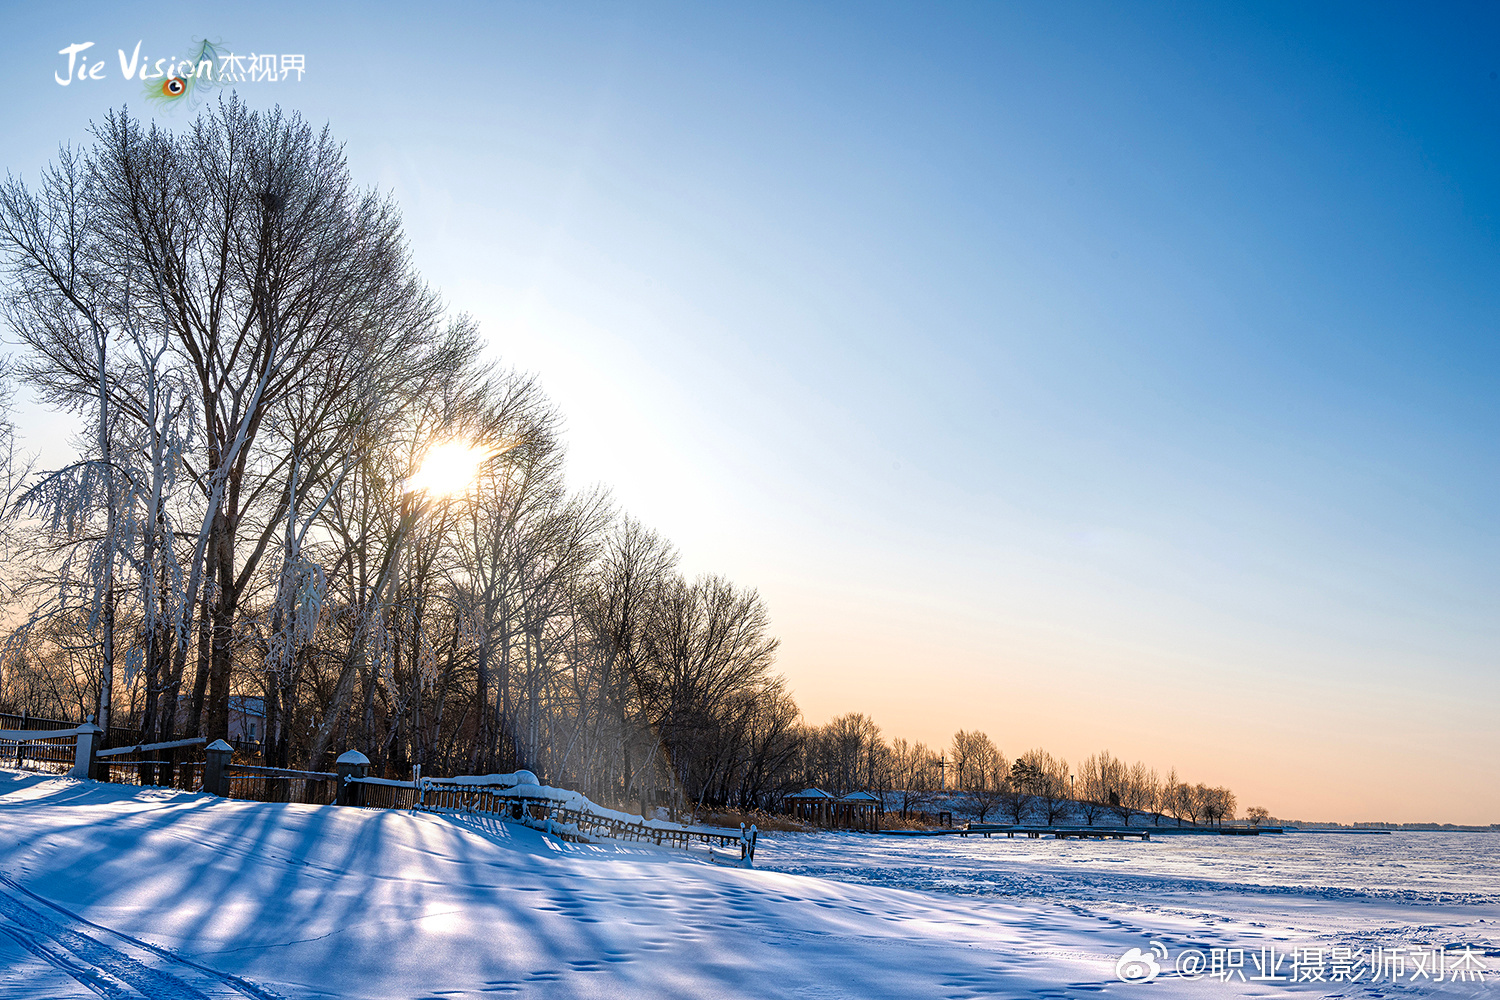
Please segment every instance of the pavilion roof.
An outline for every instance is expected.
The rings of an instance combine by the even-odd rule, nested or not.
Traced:
[[[831,795],[815,787],[811,787],[797,793],[787,796],[788,799],[832,799]]]

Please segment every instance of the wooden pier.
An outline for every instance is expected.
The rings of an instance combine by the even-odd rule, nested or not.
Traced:
[[[1003,833],[1008,838],[1013,838],[1018,834],[1023,834],[1032,840],[1046,836],[1056,839],[1094,839],[1098,840],[1136,838],[1148,842],[1151,838],[1151,829],[1143,827],[1053,827],[1041,828],[971,823],[959,833],[964,836],[981,835],[986,838]]]

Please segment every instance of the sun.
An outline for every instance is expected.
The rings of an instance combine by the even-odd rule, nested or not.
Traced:
[[[480,465],[496,453],[492,447],[455,439],[431,445],[424,455],[419,470],[407,480],[405,489],[410,492],[422,492],[431,497],[450,497],[464,494],[475,482]]]

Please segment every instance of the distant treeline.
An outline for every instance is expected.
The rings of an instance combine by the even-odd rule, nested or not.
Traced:
[[[1126,824],[1133,815],[1165,815],[1191,823],[1218,823],[1236,816],[1236,798],[1229,789],[1188,783],[1172,767],[1164,774],[1141,762],[1129,763],[1101,750],[1075,766],[1043,749],[1030,749],[1010,761],[986,733],[960,730],[945,749],[897,738],[886,742],[874,720],[855,712],[805,731],[799,768],[789,777],[837,795],[857,790],[880,792],[903,819],[926,810],[949,791],[967,796],[979,821],[1000,817],[1016,825],[1032,821],[1047,825],[1076,821],[1091,825],[1110,819]],[[1266,811],[1253,806],[1250,818],[1260,822]]]

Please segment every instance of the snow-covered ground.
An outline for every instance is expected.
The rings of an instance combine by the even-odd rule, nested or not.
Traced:
[[[755,871],[721,867],[665,849],[563,845],[537,832],[497,823],[390,811],[246,803],[0,771],[0,998],[178,998],[435,997],[928,998],[1114,996],[1480,996],[1493,995],[1500,962],[1488,955],[1483,981],[1411,979],[1415,955],[1433,946],[1464,946],[1495,953],[1500,913],[1500,839],[1491,834],[1397,834],[1389,837],[1181,838],[1148,843],[792,835],[762,838]],[[1308,983],[1256,982],[1252,958],[1266,948],[1401,948],[1404,974],[1396,983],[1361,981]],[[1185,978],[1172,963],[1190,950],[1245,949],[1245,982]],[[1120,982],[1115,963],[1130,948],[1166,958],[1162,974],[1148,985]]]

